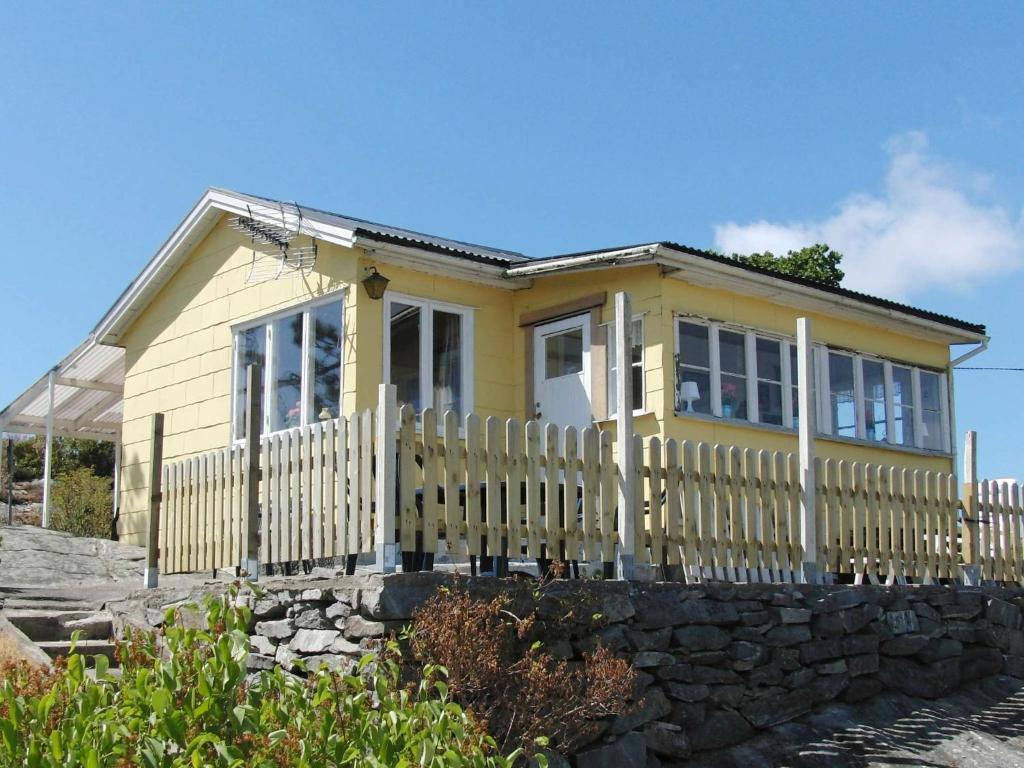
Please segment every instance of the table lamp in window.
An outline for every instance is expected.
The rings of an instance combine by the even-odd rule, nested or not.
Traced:
[[[700,394],[698,385],[696,381],[685,381],[682,383],[681,398],[685,405],[685,412],[694,412],[693,402],[700,399]]]
[[[320,412],[318,416],[319,420],[324,421],[332,420],[333,416],[331,412],[327,406],[324,406]]]

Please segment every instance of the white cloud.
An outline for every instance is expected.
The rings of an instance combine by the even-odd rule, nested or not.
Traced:
[[[1018,268],[1024,260],[1024,218],[1015,219],[1004,208],[978,199],[991,188],[991,178],[984,175],[958,173],[929,155],[927,136],[917,131],[892,138],[885,146],[891,160],[882,195],[855,194],[838,203],[835,214],[818,221],[778,223],[763,220],[745,224],[730,222],[715,226],[715,247],[727,253],[747,253],[769,250],[778,254],[822,241],[844,254],[845,287],[898,299],[937,288],[968,288]]]

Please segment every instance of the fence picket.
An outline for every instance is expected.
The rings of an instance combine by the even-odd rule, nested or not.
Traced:
[[[698,534],[698,539],[700,543],[700,564],[702,578],[716,578],[713,566],[715,549],[716,535],[714,525],[713,472],[711,445],[701,442],[697,446],[698,459],[697,478],[699,499]]]
[[[439,536],[439,481],[440,459],[438,451],[438,443],[436,413],[431,407],[422,412],[423,470],[422,513],[423,517],[423,549],[425,553],[436,553]]]
[[[616,519],[617,491],[616,484],[617,468],[613,460],[611,432],[601,429],[599,438],[600,446],[599,471],[601,492],[601,513],[600,524],[601,558],[604,563],[610,563],[614,562],[617,537],[615,530]]]
[[[543,474],[544,489],[543,528],[540,533],[546,544],[544,551],[547,558],[562,559],[560,545],[565,546],[560,532],[565,523],[560,521],[559,506],[561,495],[559,491],[559,478],[560,472],[558,450],[558,428],[554,423],[548,423],[544,429],[544,460],[545,470]]]
[[[663,479],[661,463],[662,453],[661,440],[655,436],[650,439],[649,446],[649,511],[646,530],[650,538],[650,563],[661,566],[666,565],[663,517]],[[638,526],[638,530],[643,534],[645,528]],[[636,465],[642,468],[642,461]]]
[[[494,416],[486,418],[486,487],[487,549],[492,558],[502,556],[501,540],[502,536],[502,484],[504,479],[502,471],[502,457],[505,453],[504,437],[500,420]]]
[[[507,533],[507,553],[509,557],[518,557],[521,553],[521,545],[523,533],[523,494],[524,464],[523,447],[524,435],[523,428],[518,420],[511,418],[506,421],[506,431],[507,451],[506,455],[507,469],[506,499],[508,532]]]
[[[468,553],[478,557],[481,553],[481,525],[482,521],[481,500],[481,434],[479,417],[475,414],[469,414],[465,419],[466,454],[465,516],[467,529],[466,537]]]
[[[460,503],[460,488],[463,477],[460,450],[458,416],[453,410],[447,410],[444,415],[444,485],[445,537],[447,552],[454,554],[462,552],[461,541],[462,507]]]
[[[599,439],[598,430],[592,426],[583,429],[583,541],[584,559],[597,561],[601,559],[601,545],[598,536],[598,506],[600,490],[598,470],[599,454]]]
[[[563,439],[564,451],[564,467],[562,491],[562,523],[564,535],[564,551],[563,558],[572,561],[578,560],[580,544],[578,528],[579,502],[579,470],[577,432],[575,427],[569,426],[564,429]]]

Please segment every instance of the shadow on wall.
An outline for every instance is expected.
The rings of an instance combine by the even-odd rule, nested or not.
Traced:
[[[923,766],[927,768],[971,768],[994,765],[1014,766],[1024,764],[1024,682],[1008,677],[992,677],[937,701],[924,702],[899,694],[885,694],[872,701],[855,706],[834,705],[796,721],[782,724],[746,743],[725,751],[703,753],[687,765],[695,768],[719,768],[787,765],[796,768],[838,768],[842,766]]]

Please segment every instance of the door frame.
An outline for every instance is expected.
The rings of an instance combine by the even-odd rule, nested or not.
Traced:
[[[589,315],[590,351],[590,387],[592,418],[594,422],[604,420],[608,414],[606,373],[607,367],[607,326],[602,323],[602,310],[607,301],[607,292],[598,292],[545,308],[522,313],[519,319],[519,326],[524,330],[524,398],[522,404],[524,420],[530,420],[535,412],[535,365],[534,332],[535,326],[542,325],[564,318],[583,315]]]

